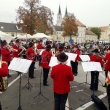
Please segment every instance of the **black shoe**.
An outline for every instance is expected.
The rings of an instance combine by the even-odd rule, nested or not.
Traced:
[[[8,78],[11,77],[10,73],[9,75],[8,73]]]
[[[103,87],[107,87],[105,84]]]
[[[42,84],[45,86],[49,86],[49,84]]]
[[[37,77],[32,76],[34,77],[29,77],[32,79]]]

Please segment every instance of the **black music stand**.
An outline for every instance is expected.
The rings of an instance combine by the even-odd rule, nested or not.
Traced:
[[[38,95],[33,98],[35,98],[39,96],[41,96],[45,98],[45,99],[49,101],[49,99],[44,96],[41,90],[41,80],[42,74],[42,70],[41,68],[40,80],[40,90],[38,94],[36,94]]]
[[[26,79],[28,77],[22,74],[24,73],[18,72],[18,75],[14,78],[16,79],[19,75],[20,76],[21,73]]]
[[[32,87],[31,83],[29,81],[29,73],[28,75],[28,81],[26,85],[22,88],[22,90],[26,87],[29,91],[29,88],[31,92],[31,87]]]
[[[17,110],[22,110],[21,105],[21,74],[20,74],[19,87],[19,106]]]
[[[87,82],[87,78],[88,72],[86,74],[86,81],[81,83],[79,83],[79,85],[84,84],[85,84],[85,89],[86,87],[86,85],[91,85]]]

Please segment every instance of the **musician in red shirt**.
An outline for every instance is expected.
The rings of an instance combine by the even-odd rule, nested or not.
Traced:
[[[73,50],[70,52],[78,55],[77,56],[75,60],[75,62],[71,61],[72,70],[75,76],[77,76],[78,72],[78,63],[80,59],[79,54],[80,56],[80,49],[79,51],[78,46],[74,46]]]
[[[47,45],[46,48],[42,53],[41,58],[41,62],[40,66],[42,66],[43,70],[43,85],[45,86],[49,86],[47,83],[48,76],[50,67],[49,68],[49,63],[52,56],[52,54],[50,50],[51,50],[51,46],[49,45]]]
[[[42,42],[42,40],[40,40],[37,46],[37,49],[44,49]]]
[[[13,52],[13,57],[19,58],[17,57],[19,57],[19,53],[22,51],[22,47],[20,43],[20,40],[18,38],[15,42],[15,45],[13,45],[13,49],[17,50]]]
[[[36,54],[34,50],[34,43],[30,42],[29,44],[29,48],[27,50],[27,58],[28,60],[32,60],[31,67],[30,65],[29,72],[29,77],[31,78],[35,78],[34,75],[34,69],[36,57]]]
[[[90,89],[93,90],[97,91],[98,89],[98,84],[99,72],[97,71],[91,71],[91,82]],[[93,54],[90,58],[91,61],[96,62],[100,62],[100,63],[102,67],[104,63],[102,57],[100,55],[99,57],[99,53],[98,49],[94,49],[96,50],[93,50]]]
[[[105,56],[104,60],[105,62],[105,68],[104,66],[105,74],[106,79],[107,77],[108,71],[110,71],[110,48],[108,48],[107,53]],[[102,87],[106,87],[106,82],[105,85]]]
[[[9,46],[7,46],[7,44],[6,40],[3,40],[2,43],[1,56],[2,54],[2,61],[8,62],[7,63],[9,67],[9,65],[11,60],[11,56],[12,48],[9,48]],[[10,73],[9,75],[8,73],[8,77],[11,77]]]
[[[54,98],[55,102],[54,106],[54,110],[65,110],[65,106],[68,95],[68,94],[70,91],[70,84],[69,82],[74,80],[74,78],[71,67],[66,65],[66,60],[67,62],[68,56],[64,53],[62,53],[58,55],[57,58],[59,62],[59,64],[53,67],[52,66],[51,77],[53,80],[53,84]]]

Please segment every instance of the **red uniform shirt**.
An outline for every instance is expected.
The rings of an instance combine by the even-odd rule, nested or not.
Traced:
[[[44,49],[44,48],[40,43],[37,45],[37,49]]]
[[[8,76],[8,65],[6,63],[2,63],[2,67],[0,69],[0,77],[4,77]]]
[[[50,68],[49,65],[50,60],[52,56],[52,53],[46,50],[45,49],[42,53],[41,58],[41,62],[40,67],[41,65],[44,69],[45,68],[49,69]]]
[[[106,63],[105,65],[105,69],[106,71],[110,71],[110,53],[106,54],[106,55],[104,59]]]
[[[32,60],[34,63],[36,55],[33,49],[32,48],[28,48],[27,51],[27,59]]]
[[[77,56],[75,60],[75,62],[81,61],[80,60],[79,54],[80,55],[81,54],[80,50],[76,49],[78,50],[70,52],[73,53],[77,54]]]
[[[97,62],[101,62],[100,63],[102,67],[104,63],[102,57],[98,55],[98,60],[96,55],[91,55],[93,56],[90,56],[91,61]]]
[[[16,52],[15,50],[13,53],[13,57],[17,57],[18,59],[19,55],[19,53],[23,50],[15,45],[13,45],[13,49],[19,50]]]
[[[64,94],[70,92],[70,85],[69,81],[73,81],[74,79],[74,78],[71,67],[68,66],[64,64],[59,64],[57,65],[53,67],[52,66],[51,77],[53,80],[53,85],[54,83],[53,90],[54,92],[58,94]]]
[[[1,52],[2,54],[2,61],[10,62],[11,60],[11,53],[8,49],[2,48]]]

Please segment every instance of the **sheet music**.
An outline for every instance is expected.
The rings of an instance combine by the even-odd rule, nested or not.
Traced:
[[[18,72],[27,73],[30,66],[32,62],[31,60],[22,59],[18,58],[14,58],[10,64],[8,68],[11,70],[18,71]]]
[[[60,64],[60,63],[57,59],[57,57],[51,57],[51,59],[49,65],[51,67],[55,66],[56,65]],[[66,61],[66,65],[70,66],[70,61],[69,59]]]
[[[102,68],[100,62],[92,62],[94,66],[96,71],[102,71]]]
[[[75,60],[77,56],[77,54],[71,53],[66,53],[65,51],[66,56],[67,54],[70,61],[75,61]]]
[[[94,66],[92,62],[82,62],[82,65],[84,72],[95,71],[95,70]]]
[[[87,55],[80,55],[81,60],[84,61],[90,61],[90,57]]]
[[[84,72],[99,71],[103,71],[102,70],[101,66],[99,62],[82,62],[82,65]]]

